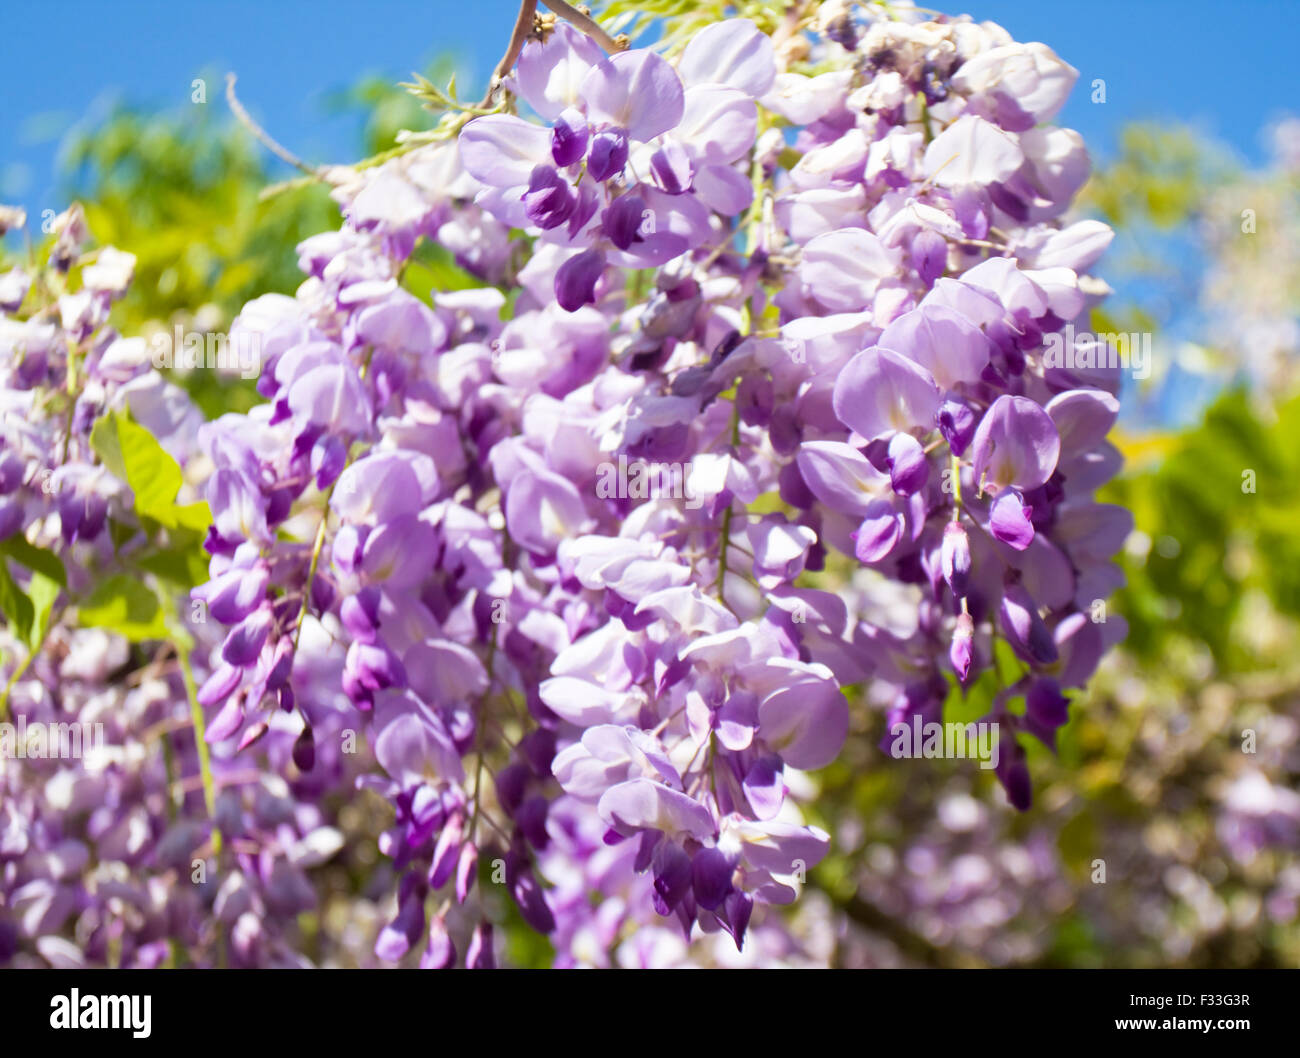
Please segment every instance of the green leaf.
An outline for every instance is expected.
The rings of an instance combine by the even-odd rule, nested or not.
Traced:
[[[79,620],[83,626],[108,628],[136,642],[167,637],[164,610],[155,594],[139,579],[123,574],[118,574],[103,580],[79,607]]]
[[[139,531],[137,527],[128,525],[111,518],[109,518],[109,530],[115,552],[119,551],[123,545],[135,536]]]
[[[38,572],[48,579],[54,581],[61,587],[66,587],[67,581],[65,568],[61,559],[53,552],[35,547],[20,535],[14,535],[0,543],[0,554],[7,555],[34,572]]]
[[[434,293],[484,287],[483,282],[457,264],[452,254],[444,248],[430,243],[422,239],[406,264],[401,281],[404,288],[430,305]]]
[[[36,570],[31,577],[28,590],[34,612],[34,616],[29,638],[29,645],[33,651],[37,650],[43,641],[47,632],[54,604],[63,586],[60,582]],[[62,573],[61,562],[59,568]]]
[[[137,564],[143,569],[182,589],[189,589],[208,580],[208,567],[198,546],[181,546],[163,549],[140,556]]]
[[[1062,826],[1058,834],[1057,845],[1063,861],[1069,870],[1081,874],[1087,870],[1096,853],[1097,845],[1096,828],[1092,817],[1084,810],[1076,815]]]
[[[206,500],[183,506],[176,506],[172,508],[172,528],[194,530],[202,539],[212,522],[211,510]]]
[[[25,642],[30,642],[35,612],[32,601],[18,587],[10,573],[6,562],[0,559],[0,607],[15,635]]]
[[[169,529],[190,529],[203,532],[210,523],[210,511],[206,502],[177,506],[175,500],[184,479],[179,466],[146,428],[133,421],[128,412],[113,410],[96,421],[91,433],[91,446],[105,465],[131,488],[135,498],[135,511],[142,518],[150,519]]]
[[[166,518],[158,515],[171,509],[183,481],[179,466],[144,427],[131,420],[128,412],[111,411],[95,423],[91,435],[91,445],[107,467],[133,490],[137,512],[166,524]]]

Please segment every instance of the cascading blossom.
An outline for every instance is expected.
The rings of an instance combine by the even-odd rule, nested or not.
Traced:
[[[1031,796],[1018,731],[1052,743],[1068,712],[1064,691],[1085,681],[1122,622],[1094,625],[1087,608],[1118,584],[1110,558],[1129,528],[1126,513],[1090,499],[1119,461],[1105,437],[1117,413],[1115,375],[1046,366],[1042,346],[1106,290],[1085,274],[1109,238],[1096,224],[1058,225],[1088,166],[1077,135],[1047,126],[1075,77],[1044,45],[1018,46],[991,24],[863,22],[848,9],[807,58],[826,70],[808,77],[749,19],[713,24],[668,57],[646,48],[605,56],[595,42],[563,24],[526,44],[506,85],[537,119],[503,111],[460,123],[458,136],[413,151],[340,188],[347,225],[303,245],[309,278],[296,299],[260,299],[241,318],[272,352],[260,386],[268,405],[204,429],[213,463],[213,586],[231,629],[201,696],[232,738],[268,696],[292,709],[294,636],[305,619],[347,645],[339,690],[366,717],[384,774],[366,782],[393,802],[397,818],[384,847],[402,873],[397,916],[379,943],[389,959],[423,944],[426,965],[457,958],[443,907],[425,916],[431,889],[465,905],[488,850],[528,923],[572,942],[597,927],[606,949],[648,906],[692,935],[724,930],[741,946],[756,905],[789,903],[829,838],[799,818],[794,776],[833,761],[849,730],[848,686],[895,687],[890,721],[940,718],[951,686],[973,682],[1003,638],[1025,669],[997,694],[994,716],[1004,732],[998,774],[1018,808]],[[918,620],[906,635],[872,625],[837,596],[802,583],[836,552],[852,556],[913,596]],[[610,873],[574,825],[590,817],[644,880],[649,895],[595,908],[548,888],[574,857],[597,891]],[[401,288],[402,263],[420,237],[447,247],[485,286],[420,302]],[[608,486],[607,469],[632,463],[677,470],[678,495]],[[464,942],[470,966],[493,961],[486,922]],[[315,508],[314,534],[279,531],[301,505]],[[488,258],[467,259],[464,232],[491,232]]]
[[[92,250],[81,207],[76,204],[55,220],[55,242],[43,267],[14,268],[0,277],[5,315],[0,321],[0,573],[8,628],[0,636],[7,677],[0,703],[0,964],[68,966],[303,965],[296,916],[318,904],[308,870],[329,861],[344,844],[328,794],[352,783],[338,736],[345,714],[314,706],[307,711],[327,737],[319,753],[274,719],[246,729],[243,740],[200,754],[179,651],[190,633],[153,627],[181,592],[184,531],[174,499],[190,499],[178,465],[197,471],[195,436],[203,420],[182,390],[153,368],[144,338],[122,338],[107,318],[132,281],[135,258],[110,246]],[[200,590],[219,619],[230,617],[257,586],[254,576],[233,591],[213,581]],[[338,676],[313,640],[302,651],[315,673]],[[111,423],[131,432],[105,444],[100,432]],[[134,470],[156,444],[157,456],[143,476]],[[141,626],[125,634],[111,629],[133,621]],[[201,640],[211,626],[190,628]]]
[[[515,77],[520,99],[551,124],[549,129],[511,114],[490,115],[467,124],[459,140],[464,169],[483,186],[474,201],[509,227],[540,229],[539,242],[555,263],[554,300],[568,312],[595,302],[607,264],[624,268],[660,267],[717,239],[721,219],[742,213],[752,203],[754,191],[745,161],[753,148],[758,126],[757,99],[770,89],[776,73],[771,40],[748,21],[735,20],[711,26],[691,40],[675,67],[651,49],[638,49],[606,57],[595,43],[564,24],[523,50]]]
[[[1103,225],[1062,220],[1089,167],[1080,137],[1051,125],[1077,74],[1042,44],[1019,45],[993,23],[901,20],[831,2],[771,24],[731,18],[652,49],[612,50],[568,25],[540,22],[483,108],[454,114],[382,165],[330,174],[346,222],[298,247],[305,280],[293,298],[270,294],[248,303],[232,329],[262,349],[261,406],[202,425],[210,580],[192,592],[205,611],[198,696],[221,768],[260,767],[276,792],[214,820],[244,838],[215,912],[236,927],[245,961],[290,959],[260,913],[296,914],[312,902],[305,870],[334,851],[329,819],[300,802],[350,781],[387,801],[391,822],[378,844],[391,863],[393,912],[373,947],[379,960],[491,967],[498,959],[490,885],[503,884],[526,923],[551,937],[561,965],[674,965],[724,940],[753,962],[802,964],[817,957],[816,926],[791,927],[769,908],[793,903],[832,839],[805,817],[821,769],[870,726],[866,702],[887,703],[886,723],[942,720],[946,702],[992,671],[1001,640],[1020,663],[992,697],[1002,739],[996,773],[1017,809],[1032,799],[1021,734],[1053,746],[1070,704],[1124,624],[1093,622],[1093,606],[1120,583],[1112,557],[1132,522],[1092,494],[1120,465],[1107,434],[1118,412],[1116,371],[1056,366],[1044,349],[1108,290],[1087,272],[1110,240]],[[62,332],[84,342],[98,327],[128,263],[106,252],[86,272],[86,292],[60,300]],[[70,472],[64,538],[96,538],[111,500],[93,469]],[[57,361],[55,324],[27,320],[12,396]],[[407,267],[432,252],[457,263],[466,289],[411,293]],[[0,276],[0,300],[22,302],[24,275]],[[344,760],[339,745],[359,732],[372,754]]]

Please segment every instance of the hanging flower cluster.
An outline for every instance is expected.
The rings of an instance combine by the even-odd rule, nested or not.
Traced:
[[[144,338],[123,338],[108,322],[109,310],[130,285],[136,259],[109,246],[90,251],[83,213],[76,204],[54,222],[56,238],[47,261],[0,274],[4,315],[0,325],[0,604],[8,624],[0,639],[8,677],[0,699],[0,964],[39,958],[54,966],[295,965],[304,962],[295,917],[318,904],[306,871],[331,859],[344,844],[329,794],[353,785],[341,734],[347,715],[312,713],[332,737],[315,759],[290,727],[266,721],[211,757],[188,698],[187,586],[203,576],[200,543],[210,515],[204,503],[193,503],[181,469],[202,473],[194,438],[203,420],[185,393],[156,369]],[[328,658],[307,642],[303,652],[317,673],[330,674]],[[6,212],[5,221],[21,228],[23,217]]]
[[[869,721],[859,705],[883,704],[887,725],[934,720],[1002,656],[1015,657],[986,720],[1000,726],[997,774],[1016,808],[1032,799],[1021,737],[1053,744],[1069,703],[1123,627],[1094,608],[1120,583],[1111,558],[1131,526],[1127,512],[1092,500],[1120,460],[1108,440],[1121,379],[1092,348],[1046,351],[1108,288],[1086,274],[1111,237],[1100,223],[1060,221],[1089,170],[1081,138],[1051,124],[1076,75],[1043,44],[1019,45],[992,23],[894,20],[834,2],[771,26],[733,18],[656,48],[612,51],[567,24],[540,23],[487,106],[447,116],[435,136],[375,167],[333,174],[345,224],[298,247],[305,280],[294,298],[269,294],[246,305],[231,333],[262,350],[261,406],[202,425],[211,578],[192,594],[221,633],[200,665],[208,740],[225,755],[293,725],[290,779],[308,781],[356,727],[376,761],[356,782],[387,800],[393,821],[379,844],[395,872],[396,915],[378,937],[376,955],[434,966],[495,964],[493,884],[503,885],[527,924],[552,937],[561,965],[679,962],[689,941],[713,934],[776,958],[806,947],[766,906],[791,904],[831,839],[804,816],[820,769]],[[454,264],[459,286],[418,297],[409,278],[432,260]]]

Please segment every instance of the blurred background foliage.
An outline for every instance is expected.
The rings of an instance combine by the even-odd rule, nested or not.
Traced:
[[[228,321],[248,299],[268,291],[291,293],[302,280],[291,247],[313,232],[337,227],[340,219],[324,185],[306,186],[263,200],[258,196],[269,180],[265,151],[239,126],[213,118],[214,107],[154,116],[119,106],[102,127],[77,131],[64,151],[67,195],[83,202],[91,231],[100,243],[127,248],[137,257],[136,280],[119,310],[120,327],[130,334],[146,323],[209,307]]]
[[[293,247],[310,235],[339,227],[341,218],[325,184],[308,180],[279,181],[274,159],[232,116],[223,98],[213,98],[210,105],[157,113],[118,104],[102,122],[70,132],[60,152],[65,200],[80,200],[97,243],[126,249],[137,257],[136,277],[126,297],[114,307],[114,321],[123,334],[143,334],[177,325],[201,332],[224,332],[245,302],[264,293],[292,294],[303,279]],[[408,91],[374,75],[328,94],[324,108],[331,114],[352,114],[361,120],[357,157],[371,156],[394,146],[399,130],[428,128],[432,121]],[[252,382],[205,372],[173,372],[210,419],[226,411],[244,411],[258,400]],[[433,62],[425,75],[447,80],[450,60]],[[218,93],[219,77],[206,76],[207,90]]]
[[[1220,146],[1185,128],[1138,125],[1125,129],[1118,156],[1098,169],[1082,196],[1081,211],[1113,224],[1118,234],[1101,270],[1118,292],[1092,319],[1093,330],[1152,332],[1156,367],[1148,380],[1127,379],[1119,437],[1126,470],[1098,496],[1133,510],[1136,526],[1120,558],[1128,584],[1109,603],[1109,615],[1127,620],[1128,635],[1073,706],[1055,756],[1034,742],[1029,748],[1036,804],[1022,817],[998,808],[994,782],[963,761],[931,761],[923,770],[873,753],[867,738],[825,774],[824,826],[839,827],[834,855],[819,870],[819,879],[851,922],[838,953],[847,964],[1082,966],[1295,966],[1300,964],[1300,499],[1300,393],[1295,369],[1300,361],[1300,124],[1292,118],[1272,129],[1274,159],[1257,172],[1229,162]]]
[[[1142,124],[1125,128],[1117,156],[1097,169],[1081,197],[1080,212],[1111,223],[1117,235],[1101,271],[1117,292],[1091,319],[1093,331],[1152,333],[1155,367],[1147,380],[1128,379],[1117,441],[1126,456],[1125,470],[1098,498],[1133,510],[1136,526],[1120,558],[1127,581],[1107,612],[1128,622],[1128,634],[1085,693],[1076,695],[1055,756],[1035,742],[1028,746],[1035,804],[1024,816],[1005,809],[991,776],[964,761],[893,761],[874,749],[885,728],[878,715],[857,718],[863,734],[821,778],[817,821],[833,833],[833,855],[816,869],[814,880],[844,917],[835,958],[842,965],[1199,966],[1295,966],[1300,964],[1300,536],[1300,332],[1300,124],[1291,119],[1272,129],[1274,158],[1267,167],[1250,171],[1190,128]],[[975,687],[967,705],[945,717],[968,721],[984,709],[991,688]]]
[[[1156,336],[1156,370],[1148,381],[1126,380],[1128,409],[1120,427],[1127,468],[1101,498],[1132,509],[1137,527],[1122,555],[1128,584],[1109,604],[1130,630],[1088,691],[1076,698],[1056,756],[1031,746],[1036,805],[1022,816],[1007,808],[990,774],[962,761],[897,762],[875,748],[884,722],[864,715],[843,759],[813,778],[821,788],[813,818],[832,832],[834,852],[813,874],[795,918],[818,911],[835,921],[832,960],[842,965],[1295,965],[1300,962],[1300,793],[1300,398],[1296,391],[1300,190],[1296,124],[1282,123],[1271,168],[1247,172],[1189,129],[1133,125],[1085,190],[1081,210],[1115,225],[1118,235],[1102,271],[1120,293],[1092,320],[1095,331],[1150,331]],[[274,180],[266,152],[237,124],[212,118],[215,106],[200,116],[119,110],[65,144],[67,193],[83,202],[94,237],[137,255],[137,278],[116,322],[128,335],[175,324],[223,332],[244,301],[265,292],[292,293],[300,281],[294,245],[340,222],[325,187],[307,182],[266,196]],[[330,106],[365,115],[358,158],[386,150],[401,128],[428,128],[432,119],[406,91],[369,78],[332,95]],[[197,371],[184,381],[209,418],[257,399],[250,385]],[[421,293],[466,281],[464,274],[441,258],[417,255],[407,282]],[[545,963],[546,945],[519,927],[511,931],[511,947],[521,963]],[[640,11],[675,10],[675,0],[642,3]],[[445,85],[446,64],[434,64],[426,76]]]

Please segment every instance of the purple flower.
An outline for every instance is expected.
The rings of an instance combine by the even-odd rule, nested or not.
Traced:
[[[629,153],[627,135],[622,129],[601,130],[592,137],[588,158],[588,174],[598,182],[603,182],[622,173],[627,163]]]
[[[1045,677],[1033,681],[1025,695],[1025,728],[1037,737],[1049,748],[1055,750],[1056,731],[1067,722],[1069,700],[1062,694],[1056,680]]]
[[[581,84],[578,92],[586,102],[589,118],[594,123],[625,130],[630,137],[646,142],[673,128],[680,122],[684,109],[684,97],[681,82],[669,63],[652,51],[640,49],[614,55],[592,68]]]
[[[1004,733],[1001,737],[999,751],[999,760],[994,770],[1007,795],[1009,801],[1019,811],[1027,811],[1032,803],[1032,791],[1031,780],[1025,760],[1025,752],[1013,735]]]
[[[576,197],[569,185],[552,166],[538,165],[532,170],[527,190],[523,196],[526,215],[531,222],[544,230],[555,228],[565,223],[572,215],[576,205]]]
[[[1004,487],[1014,485],[1023,491],[1036,488],[1046,483],[1056,466],[1060,452],[1060,437],[1050,417],[1042,407],[1028,398],[1004,394],[997,398],[981,420],[973,442],[973,462],[976,479],[985,485]]]
[[[702,907],[711,910],[716,910],[733,890],[733,876],[736,864],[716,848],[704,848],[694,856],[691,863],[692,887],[696,902]]]
[[[646,209],[644,200],[638,195],[624,195],[614,200],[602,215],[602,227],[609,238],[620,250],[627,250],[635,243],[644,241],[641,229],[645,219]]]
[[[551,144],[552,157],[556,166],[563,168],[580,161],[586,154],[589,138],[589,129],[585,116],[579,111],[573,108],[568,108],[557,117],[552,125]]]
[[[869,503],[864,519],[855,534],[855,553],[860,562],[872,564],[881,562],[891,554],[900,542],[904,527],[904,516],[890,501],[876,500]]]
[[[969,614],[963,613],[958,616],[954,630],[949,652],[949,659],[959,679],[964,683],[969,679],[973,658],[973,642],[974,630],[973,621]]]
[[[944,400],[936,414],[936,422],[953,455],[960,457],[964,454],[974,436],[977,424],[977,419],[974,413],[966,403],[950,398]]]
[[[192,592],[193,597],[205,601],[209,615],[224,624],[236,624],[250,615],[263,601],[269,581],[269,574],[265,566],[259,563],[251,568],[238,566],[232,566]]]
[[[586,250],[566,260],[555,275],[555,296],[560,306],[568,312],[574,312],[583,306],[595,302],[595,288],[605,269],[605,255],[598,250]]]
[[[971,554],[968,534],[959,521],[949,521],[944,528],[941,554],[942,574],[954,597],[963,598],[967,594],[971,569]]]
[[[869,686],[894,720],[941,720],[953,679],[968,689],[1000,635],[1030,670],[993,693],[1003,734],[997,774],[1017,808],[1032,798],[1019,731],[1052,745],[1069,712],[1062,689],[1082,685],[1124,630],[1119,617],[1094,625],[1078,608],[1120,583],[1112,560],[1132,521],[1091,495],[1117,468],[1115,397],[1048,363],[1048,346],[1102,289],[1082,274],[1106,242],[1104,228],[1058,225],[1086,170],[1077,137],[1036,123],[1059,107],[1060,61],[979,30],[858,48],[860,23],[838,16],[798,37],[818,75],[779,71],[772,38],[747,18],[709,23],[664,56],[647,48],[604,56],[593,40],[562,23],[528,43],[493,95],[517,94],[520,114],[494,112],[338,181],[343,227],[299,247],[306,284],[248,304],[233,330],[261,341],[263,405],[201,427],[199,461],[161,380],[104,322],[128,262],[105,254],[51,316],[15,321],[24,355],[11,370],[15,410],[0,450],[5,525],[39,540],[47,513],[59,513],[74,598],[113,546],[102,526],[134,526],[108,468],[81,461],[100,398],[78,400],[58,497],[38,496],[26,452],[58,450],[67,421],[20,403],[34,389],[62,390],[70,349],[110,403],[128,393],[193,483],[209,461],[211,581],[194,593],[215,620],[195,623],[196,660],[219,796],[213,821],[196,795],[172,807],[196,832],[156,857],[167,779],[153,749],[141,774],[79,773],[73,794],[97,844],[85,861],[113,860],[152,893],[151,863],[187,864],[217,824],[235,852],[236,872],[166,917],[184,932],[210,900],[237,964],[297,962],[292,917],[314,902],[312,865],[331,847],[332,813],[360,785],[391,807],[367,894],[397,912],[373,941],[377,958],[443,965],[494,965],[493,933],[474,894],[479,853],[505,859],[505,892],[529,927],[549,934],[559,966],[691,959],[696,937],[726,932],[748,960],[794,950],[771,906],[789,904],[831,838],[799,820],[811,785],[795,774],[833,763],[852,734],[844,686]],[[475,289],[409,293],[410,257],[420,239],[475,278]],[[146,934],[114,911],[124,965],[156,960],[161,918],[141,909]],[[117,723],[186,720],[183,687],[172,694],[103,711]],[[0,849],[66,832],[59,824],[8,828],[9,790],[0,809]],[[35,890],[17,902],[0,881],[0,905],[79,915],[82,906]],[[30,676],[75,702],[82,679],[62,676],[41,651]],[[141,820],[119,818],[126,789],[149,791]],[[187,739],[173,738],[181,777],[201,771]],[[86,236],[72,229],[57,262],[70,269]],[[931,142],[915,122],[918,93],[930,103]],[[760,129],[758,101],[792,127]],[[43,709],[49,696],[26,686],[13,699]],[[873,567],[843,578],[836,552]],[[91,892],[83,932],[101,947]],[[871,22],[871,40],[908,26]],[[1004,711],[1023,694],[1024,717]]]
[[[961,384],[978,381],[990,359],[991,347],[988,339],[981,330],[956,312],[943,306],[926,304],[901,316],[890,324],[881,335],[878,345],[902,352],[927,370],[941,389],[949,390]]]
[[[1000,623],[1007,641],[1019,656],[1030,662],[1041,664],[1050,664],[1058,658],[1058,652],[1051,633],[1039,614],[1037,604],[1021,584],[1012,584],[1004,588],[1000,611]]]
[[[1019,490],[1008,488],[999,494],[993,501],[990,508],[989,530],[995,538],[1020,551],[1025,550],[1034,541],[1034,528],[1031,518],[1033,509],[1025,504]]]
[[[947,241],[937,232],[930,230],[923,230],[913,237],[910,247],[910,251],[918,274],[924,283],[931,284],[942,275],[946,266],[948,246]]]
[[[257,660],[273,626],[273,617],[270,608],[261,608],[246,617],[230,631],[222,647],[221,656],[226,663],[235,667],[247,667]]]
[[[886,437],[897,431],[905,431],[932,423],[940,402],[939,390],[929,372],[904,356],[887,348],[873,347],[855,356],[838,376],[834,392],[834,410],[840,420],[866,440]]]
[[[689,189],[693,174],[690,158],[685,149],[674,140],[668,142],[651,156],[651,171],[656,183],[662,190],[671,195],[677,195]]]

